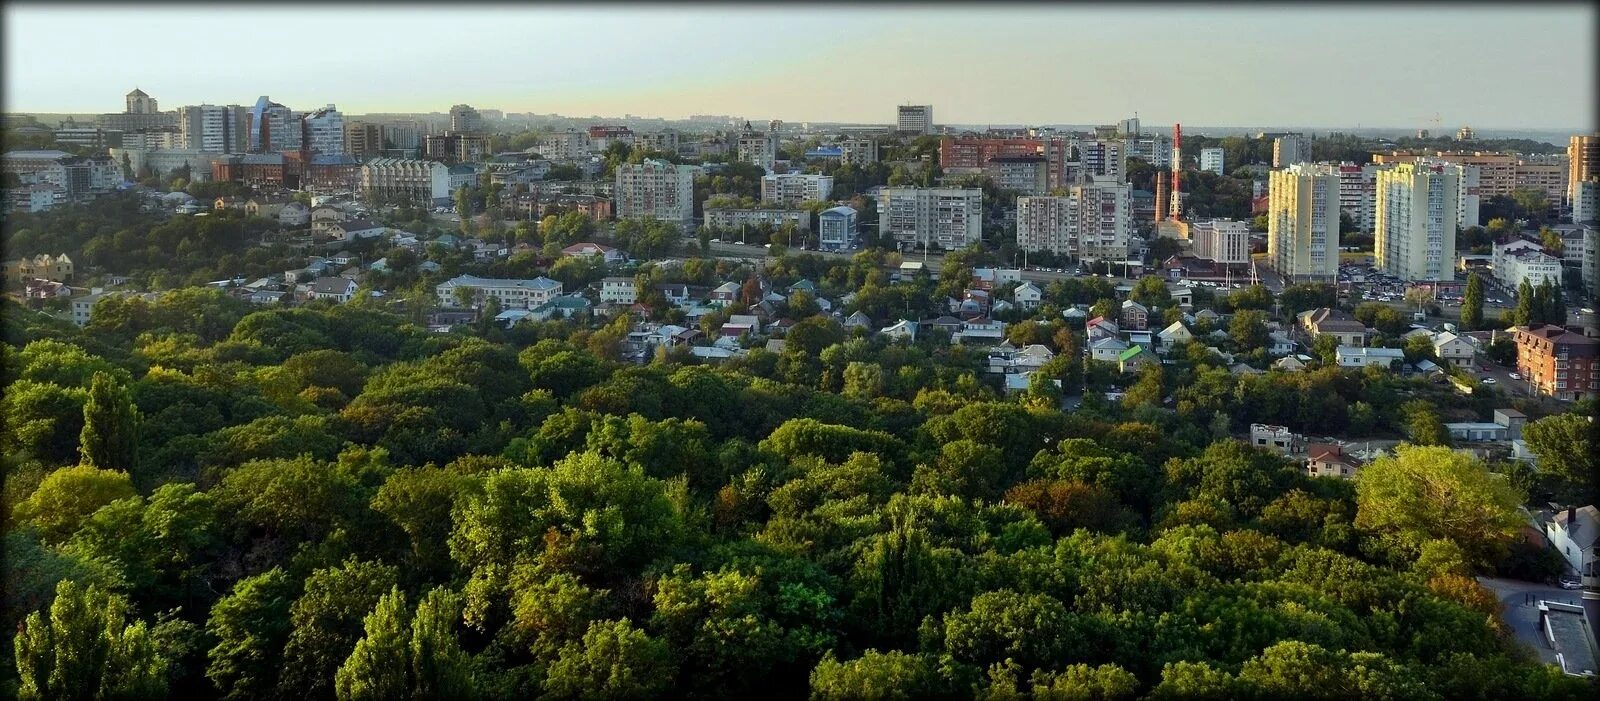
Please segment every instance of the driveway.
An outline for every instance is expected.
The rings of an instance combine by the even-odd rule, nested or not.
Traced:
[[[1539,627],[1537,601],[1544,600],[1581,605],[1579,591],[1562,589],[1552,585],[1514,580],[1480,577],[1478,581],[1494,592],[1502,605],[1502,619],[1522,643],[1536,651],[1540,659],[1547,664],[1556,664],[1555,653],[1546,643]]]

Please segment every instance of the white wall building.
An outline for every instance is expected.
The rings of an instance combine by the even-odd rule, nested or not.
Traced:
[[[825,210],[819,214],[819,245],[822,250],[838,250],[849,247],[856,242],[857,211],[852,207],[846,205]]]
[[[1377,174],[1374,230],[1375,236],[1375,259],[1379,270],[1405,280],[1450,280],[1454,278],[1455,243],[1458,212],[1457,203],[1459,180],[1454,168],[1444,165],[1398,164],[1392,168],[1381,171]]]
[[[343,155],[345,140],[344,117],[332,103],[303,117],[303,133],[306,147],[315,155]]]
[[[1126,171],[1126,154],[1121,140],[1101,139],[1081,141],[1078,146],[1082,174],[1085,179],[1098,177],[1122,182]]]
[[[1546,283],[1558,286],[1562,284],[1562,260],[1549,255],[1537,247],[1529,248],[1519,248],[1502,254],[1496,246],[1494,274],[1497,280],[1504,286],[1513,291],[1518,290],[1523,281],[1536,288]]]
[[[1275,138],[1273,148],[1273,169],[1285,168],[1297,163],[1312,161],[1312,156],[1310,142],[1304,135],[1296,134],[1290,134]]]
[[[797,205],[807,201],[826,201],[831,194],[833,185],[833,176],[815,174],[787,173],[789,174],[770,174],[763,177],[761,185],[761,201]]]
[[[621,305],[631,305],[636,302],[637,288],[635,279],[627,277],[607,277],[602,279],[599,297],[600,302]]]
[[[1017,232],[1018,247],[1030,252],[1045,252],[1075,258],[1122,260],[1126,258],[1133,231],[1132,223],[1131,185],[1101,181],[1069,186],[1066,196],[1018,197]]]
[[[807,210],[770,207],[749,209],[733,207],[703,208],[705,226],[728,230],[737,230],[743,227],[755,227],[765,224],[775,230],[787,224],[792,224],[800,231],[810,231],[810,216]]]
[[[1224,175],[1224,149],[1217,147],[1201,148],[1200,157],[1200,169],[1220,175]]]
[[[1267,263],[1276,271],[1292,281],[1335,280],[1339,261],[1340,211],[1340,176],[1335,166],[1298,163],[1270,173],[1269,180],[1268,247]]]
[[[380,158],[369,161],[361,166],[361,196],[369,201],[404,201],[419,205],[433,205],[447,203],[451,197],[449,168],[440,162],[411,159]]]
[[[867,138],[847,139],[840,141],[838,145],[841,150],[841,165],[859,165],[878,162],[879,156],[878,146],[875,140]]]
[[[760,166],[769,173],[773,171],[776,163],[779,141],[775,122],[766,132],[756,131],[747,121],[744,132],[740,136],[737,143],[737,157],[739,161]]]
[[[647,160],[640,164],[624,164],[617,167],[614,205],[617,218],[650,217],[677,224],[686,232],[693,227],[693,184],[696,168],[658,160]]]
[[[1346,162],[1336,165],[1339,178],[1340,210],[1351,218],[1360,232],[1371,232],[1374,225],[1374,219],[1377,173],[1384,167],[1374,164],[1357,164]]]
[[[558,132],[541,137],[537,147],[539,153],[546,158],[554,161],[569,162],[587,158],[590,151],[589,139],[586,132],[574,129],[569,129],[562,132]]]
[[[1125,156],[1139,158],[1158,168],[1165,168],[1170,166],[1172,158],[1172,143],[1170,139],[1161,135],[1128,136],[1123,141]]]
[[[945,188],[885,187],[880,191],[878,207],[880,237],[886,240],[892,240],[905,247],[937,245],[945,250],[959,249],[982,239],[982,190],[978,188]]]
[[[248,147],[249,113],[246,108],[236,105],[203,105],[179,107],[178,120],[180,148],[216,153],[244,153]],[[146,144],[150,149],[156,146]]]
[[[1214,219],[1207,221],[1197,221],[1190,224],[1190,234],[1194,256],[1224,264],[1244,264],[1250,262],[1249,243],[1249,226],[1245,222],[1225,219]]]
[[[545,277],[530,279],[503,279],[485,278],[469,275],[460,275],[437,285],[436,293],[441,306],[453,308],[457,305],[455,290],[459,287],[470,287],[474,294],[474,305],[481,305],[490,297],[497,298],[503,309],[531,309],[541,305],[562,294],[562,283]]]
[[[933,134],[933,109],[931,105],[902,105],[897,108],[897,130],[901,132],[907,132],[919,134]]]

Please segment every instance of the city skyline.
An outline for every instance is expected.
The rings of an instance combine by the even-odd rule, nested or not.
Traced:
[[[1146,122],[1219,126],[1276,125],[1385,128],[1586,129],[1594,123],[1594,8],[1582,5],[1454,9],[1342,7],[988,7],[826,6],[820,9],[626,6],[537,8],[475,7],[439,11],[417,6],[382,15],[345,8],[118,8],[21,4],[5,10],[6,110],[70,114],[120,111],[120,95],[139,86],[169,109],[186,104],[246,104],[263,94],[301,111],[331,103],[350,114],[443,112],[456,102],[509,112],[682,118],[694,114],[721,114],[802,121],[886,123],[897,104],[933,104],[939,124],[1090,124],[1137,114]],[[1468,37],[1489,31],[1514,52],[1471,51],[1466,40],[1419,42],[1413,36],[1424,21],[1430,37]],[[75,35],[74,52],[56,53],[48,71],[32,60],[65,31]],[[372,51],[374,38],[419,36],[427,37],[402,52]],[[803,31],[781,46],[779,28],[805,28],[821,20],[828,31]],[[315,28],[307,40],[285,39],[291,22]],[[243,46],[271,46],[274,50],[243,52],[237,60],[213,60]],[[981,20],[1004,25],[1004,32],[974,33]],[[1495,98],[1494,85],[1516,85],[1517,95]]]

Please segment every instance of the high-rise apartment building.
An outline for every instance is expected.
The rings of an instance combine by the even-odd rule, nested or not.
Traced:
[[[485,130],[483,117],[477,109],[465,104],[459,104],[451,107],[449,111],[450,125],[450,132],[465,134],[477,134]]]
[[[1268,248],[1267,263],[1279,274],[1291,281],[1329,281],[1335,279],[1339,262],[1340,208],[1340,176],[1335,166],[1298,163],[1271,172],[1269,179]]]
[[[1046,252],[1075,259],[1096,259],[1119,260],[1126,258],[1132,231],[1131,185],[1102,181],[1070,186],[1066,195],[1018,197],[1017,238],[1019,248],[1031,252]]]
[[[1567,153],[1567,167],[1568,167],[1566,200],[1570,205],[1577,197],[1578,184],[1600,176],[1600,134],[1593,135],[1574,135],[1570,137]]]
[[[1048,165],[1046,157],[1042,155],[1017,155],[991,158],[983,171],[993,181],[995,186],[1003,190],[1009,190],[1024,195],[1043,195],[1048,193]]]
[[[1083,178],[1103,178],[1122,181],[1125,175],[1126,159],[1122,141],[1111,139],[1092,139],[1079,142],[1079,160],[1082,165]]]
[[[1401,164],[1377,174],[1374,227],[1376,264],[1381,271],[1405,280],[1423,280],[1436,281],[1453,279],[1459,177],[1455,169],[1443,164]]]
[[[1201,148],[1200,157],[1200,169],[1220,175],[1224,174],[1224,149],[1217,147]]]
[[[878,209],[880,237],[885,240],[892,240],[906,248],[937,246],[945,250],[959,249],[982,240],[982,190],[978,188],[945,188],[885,187],[880,191]]]
[[[990,169],[990,162],[997,158],[1028,156],[1041,156],[1045,159],[1046,189],[1055,189],[1071,183],[1077,170],[1069,160],[1072,154],[1072,144],[1067,138],[1048,136],[1010,137],[980,136],[974,133],[966,133],[959,136],[942,138],[939,147],[940,166],[948,174],[978,174]]]
[[[693,223],[693,184],[696,167],[650,159],[638,164],[622,164],[616,168],[615,209],[618,218],[651,217],[678,225],[685,231],[691,230]]]
[[[756,130],[747,121],[737,143],[737,156],[739,161],[760,166],[770,174],[775,168],[779,142],[777,131],[778,122],[773,122],[765,132]]]
[[[1310,141],[1302,134],[1285,134],[1274,139],[1273,148],[1273,168],[1284,168],[1296,163],[1311,161],[1312,155]]]
[[[1136,116],[1132,118],[1119,121],[1119,133],[1124,136],[1136,137],[1141,134],[1140,121]]]
[[[1535,162],[1520,158],[1516,166],[1514,188],[1520,190],[1532,190],[1542,193],[1550,205],[1557,206],[1566,202],[1569,195],[1569,187],[1567,181],[1569,170],[1569,164],[1554,162]]]
[[[136,88],[125,96],[126,114],[136,114],[149,115],[159,113],[156,99]]]
[[[379,157],[385,148],[385,129],[381,124],[366,122],[347,122],[345,128],[345,153],[359,159],[367,159]]]
[[[250,112],[246,107],[235,105],[195,105],[178,108],[178,125],[181,148],[211,153],[243,153],[249,150]]]
[[[569,162],[587,157],[590,151],[589,137],[587,132],[574,129],[568,129],[564,131],[552,133],[541,137],[538,146],[539,154],[548,159],[561,162]]]
[[[1193,246],[1192,251],[1196,257],[1214,261],[1219,264],[1240,265],[1250,262],[1249,243],[1249,226],[1245,222],[1226,219],[1214,219],[1193,222],[1189,224],[1189,235]]]
[[[301,147],[302,135],[300,129],[300,121],[294,117],[290,109],[278,103],[272,101],[266,96],[261,96],[255,105],[248,109],[249,125],[248,151],[255,153],[267,153],[297,150]]]
[[[1600,221],[1600,179],[1591,178],[1577,183],[1573,189],[1574,193],[1574,198],[1571,205],[1571,219],[1577,223],[1592,223]]]
[[[1343,162],[1336,165],[1339,178],[1340,208],[1343,213],[1349,216],[1358,232],[1372,232],[1374,221],[1376,182],[1377,172],[1383,167],[1372,164],[1358,164]]]
[[[342,115],[332,103],[323,108],[302,116],[302,131],[305,149],[310,151],[314,155],[345,155],[345,123]]]
[[[768,174],[761,179],[761,201],[769,203],[779,203],[792,206],[809,201],[826,201],[832,193],[833,177],[819,174],[786,173],[782,174]]]
[[[861,165],[878,162],[879,158],[878,145],[875,140],[868,138],[859,138],[857,139],[844,139],[838,143],[841,150],[841,165]]]
[[[932,134],[934,129],[933,116],[933,109],[931,105],[902,105],[897,108],[897,131],[918,134]]]
[[[1165,168],[1171,165],[1173,155],[1172,148],[1172,142],[1169,137],[1158,134],[1130,136],[1123,139],[1124,150],[1126,157],[1138,158],[1157,168]]]

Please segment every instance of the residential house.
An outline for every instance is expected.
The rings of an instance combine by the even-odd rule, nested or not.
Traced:
[[[1268,333],[1269,341],[1267,348],[1268,354],[1273,357],[1282,356],[1287,356],[1293,353],[1295,346],[1294,341],[1281,331],[1272,331]]]
[[[1092,360],[1114,363],[1118,362],[1120,355],[1129,348],[1129,344],[1117,337],[1105,337],[1090,342],[1090,356]]]
[[[536,321],[570,318],[590,309],[591,305],[588,299],[576,294],[571,295],[558,295],[539,305],[530,307],[530,318]]]
[[[244,206],[244,210],[247,215],[268,218],[276,218],[291,201],[288,197],[280,196],[256,196],[247,200]]]
[[[1087,338],[1092,342],[1104,338],[1116,338],[1120,336],[1120,330],[1116,322],[1097,316],[1088,321],[1086,325]]]
[[[730,305],[738,301],[741,285],[736,282],[730,281],[722,284],[712,290],[709,294],[707,300],[710,305],[722,307]]]
[[[945,315],[936,318],[920,321],[919,326],[920,328],[932,331],[940,331],[952,338],[962,330],[964,324],[962,319],[949,315]]]
[[[1396,348],[1362,347],[1349,347],[1342,345],[1336,349],[1337,364],[1341,367],[1350,368],[1360,368],[1374,366],[1389,369],[1399,369],[1404,363],[1404,350]]]
[[[1314,443],[1306,447],[1307,457],[1305,467],[1307,475],[1311,477],[1331,477],[1343,479],[1352,479],[1365,462],[1353,456],[1345,454],[1342,447],[1336,444]]]
[[[1120,326],[1125,329],[1136,330],[1147,330],[1149,326],[1149,308],[1130,299],[1122,302],[1119,316]]]
[[[1302,328],[1313,339],[1325,334],[1331,335],[1337,339],[1340,346],[1361,347],[1365,345],[1366,327],[1349,314],[1340,310],[1325,307],[1300,313],[1297,317]]]
[[[1535,390],[1545,395],[1574,400],[1595,396],[1600,390],[1600,341],[1559,326],[1536,324],[1525,327],[1518,326],[1511,329],[1517,348],[1517,369]]]
[[[1055,357],[1055,353],[1042,344],[1029,344],[1012,355],[1011,366],[1019,370],[1033,371],[1039,369]]]
[[[345,221],[346,217],[342,211],[335,207],[327,205],[312,208],[310,217],[313,235],[325,235],[330,233],[329,229],[332,225]]]
[[[328,299],[340,303],[348,302],[355,296],[358,286],[354,280],[342,277],[321,277],[312,281],[309,286],[309,296],[313,299]]]
[[[654,290],[661,293],[669,304],[676,306],[680,306],[687,302],[689,298],[689,293],[688,286],[683,283],[666,283],[653,286]]]
[[[1494,420],[1490,422],[1452,422],[1443,425],[1456,442],[1507,442],[1521,439],[1523,428],[1526,424],[1527,416],[1512,407],[1494,410]]]
[[[1545,526],[1545,533],[1551,545],[1561,554],[1573,571],[1583,573],[1587,565],[1596,560],[1596,545],[1600,535],[1600,513],[1593,504],[1578,508],[1567,508],[1557,513]]]
[[[872,327],[872,321],[869,316],[858,310],[846,317],[843,322],[844,328],[849,329],[861,328],[870,330]]]
[[[311,210],[304,203],[292,201],[284,205],[277,214],[280,226],[288,228],[295,228],[307,226],[310,222]]]
[[[1440,362],[1457,367],[1469,367],[1474,365],[1477,347],[1471,338],[1462,336],[1447,331],[1433,335],[1431,341],[1436,355]]]
[[[1018,306],[1025,310],[1035,310],[1042,302],[1042,291],[1031,282],[1024,282],[1013,289],[1013,297]]]
[[[238,210],[242,210],[245,205],[245,198],[237,196],[219,196],[214,200],[213,209],[219,211],[231,209]]]
[[[901,319],[896,323],[881,330],[880,333],[894,340],[914,341],[917,333],[917,322]]]
[[[351,241],[361,239],[373,238],[385,235],[388,229],[382,225],[369,220],[358,219],[333,223],[327,226],[326,230],[329,236],[340,241]]]
[[[981,317],[965,321],[961,325],[960,330],[952,335],[952,342],[965,344],[969,343],[992,344],[1005,339],[1005,323],[986,317]]]
[[[627,256],[619,249],[601,244],[589,242],[582,242],[563,248],[561,253],[565,257],[574,257],[601,256],[604,262],[609,265],[624,262]]]
[[[602,278],[599,296],[600,301],[605,304],[630,305],[636,301],[637,294],[635,279],[628,277],[614,277]]]
[[[762,328],[760,319],[754,315],[730,315],[728,321],[720,328],[720,335],[724,337],[737,338],[748,335],[760,334]]]
[[[1304,370],[1307,366],[1311,359],[1307,356],[1299,355],[1288,355],[1272,363],[1272,367],[1276,369],[1290,372],[1294,372]]]
[[[1302,437],[1283,426],[1260,424],[1251,424],[1250,429],[1250,445],[1284,454],[1299,453],[1303,451],[1304,445]]]
[[[1193,341],[1195,337],[1181,322],[1175,322],[1157,334],[1161,341],[1162,348],[1165,349],[1179,343]]]
[[[1153,355],[1145,350],[1143,346],[1134,345],[1121,352],[1117,358],[1120,372],[1125,374],[1139,371],[1154,362]]]

